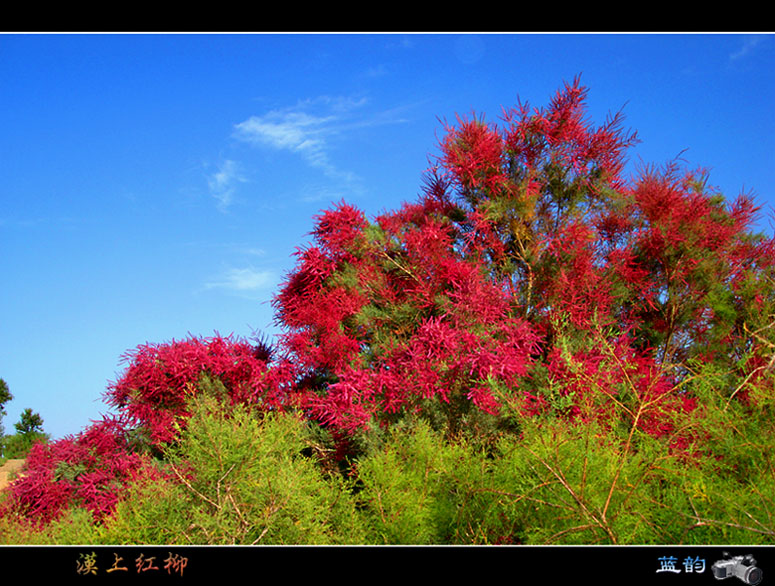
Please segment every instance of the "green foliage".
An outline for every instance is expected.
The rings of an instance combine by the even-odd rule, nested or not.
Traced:
[[[671,542],[665,532],[669,530],[654,519],[659,512],[651,497],[652,489],[666,473],[666,469],[658,467],[662,460],[646,436],[636,452],[593,425],[578,426],[559,420],[540,422],[524,421],[522,438],[509,438],[501,443],[501,457],[495,460],[493,467],[494,484],[511,497],[503,500],[504,514],[518,527],[522,542],[529,544],[600,544]]]
[[[440,532],[438,525],[439,503],[437,491],[442,473],[440,469],[444,455],[434,449],[439,442],[434,442],[433,433],[424,424],[414,433],[400,436],[396,433],[392,434],[390,445],[362,461],[358,466],[358,476],[363,485],[359,498],[363,501],[372,529],[371,540],[388,544],[427,544],[436,542]]]
[[[772,395],[750,394],[747,402],[729,400],[746,389],[728,373],[706,366],[684,381],[684,391],[699,397],[701,408],[675,416],[672,434],[655,438],[631,425],[607,426],[596,423],[581,425],[556,413],[534,418],[511,410],[511,428],[478,427],[453,438],[431,426],[428,420],[410,417],[392,427],[365,433],[345,474],[319,455],[327,453],[326,431],[290,414],[260,414],[243,405],[231,405],[220,382],[202,381],[203,392],[190,400],[191,416],[177,441],[157,463],[167,476],[150,481],[137,480],[111,517],[96,525],[87,511],[75,507],[49,526],[35,529],[13,514],[0,520],[0,544],[62,544],[648,544],[775,543],[775,469],[775,428]],[[63,468],[61,476],[74,473]]]
[[[508,523],[504,523],[497,510],[499,495],[491,489],[490,459],[485,451],[464,440],[450,441],[424,421],[405,422],[391,430],[379,445],[358,463],[357,468],[360,489],[357,495],[367,522],[369,544],[483,544],[497,542],[509,537]]]
[[[59,545],[100,544],[99,527],[94,525],[92,513],[84,508],[74,508],[69,510],[55,521],[45,526],[36,525],[26,518],[13,514],[0,517],[0,545]]]
[[[775,467],[775,424],[772,394],[745,402],[732,400],[732,395],[742,393],[745,383],[708,365],[685,381],[683,392],[696,396],[699,408],[674,415],[672,433],[658,439],[626,425],[605,428],[591,422],[580,426],[558,417],[518,417],[519,435],[506,436],[500,443],[500,453],[492,459],[490,489],[504,495],[499,504],[502,516],[510,520],[522,544],[660,544],[775,543]]]
[[[49,436],[42,432],[29,432],[31,433],[8,435],[4,437],[3,456],[7,459],[24,459],[27,455],[32,447],[36,442],[48,442]]]
[[[684,510],[676,511],[687,519],[688,525],[683,541],[689,543],[712,543],[729,542],[775,544],[775,399],[770,376],[752,385],[749,377],[735,377],[707,362],[699,367],[687,385],[698,400],[698,409],[684,416],[683,426],[694,441],[690,448],[695,457],[694,465],[684,468],[684,483],[688,488]]]
[[[167,451],[165,467],[169,474],[167,481],[134,487],[129,499],[119,505],[115,514],[100,530],[100,542],[116,543],[250,544],[330,544],[362,541],[354,504],[340,478],[326,476],[311,458],[304,455],[309,438],[305,422],[292,415],[274,414],[260,415],[243,405],[231,405],[221,400],[223,390],[221,384],[204,381],[205,391],[191,400],[191,415],[178,443]]]
[[[4,407],[5,403],[6,403],[13,399],[13,397],[9,389],[8,385],[4,379],[0,378],[0,415],[5,415]]]
[[[48,442],[49,436],[43,432],[43,418],[37,413],[33,412],[31,408],[27,408],[22,413],[18,422],[14,424],[16,431],[15,435],[2,436],[2,456],[7,459],[22,459],[26,457],[35,442]]]
[[[25,435],[40,433],[43,431],[43,418],[37,413],[33,412],[31,408],[26,408],[21,414],[19,422],[14,424],[16,430],[18,434]]]

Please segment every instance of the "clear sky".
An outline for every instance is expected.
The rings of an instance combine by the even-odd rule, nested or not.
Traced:
[[[0,373],[14,396],[3,422],[8,434],[27,406],[43,416],[45,431],[55,438],[76,433],[107,411],[101,395],[124,368],[120,356],[141,344],[217,333],[244,338],[276,334],[270,302],[284,274],[293,267],[292,251],[308,242],[314,215],[343,198],[371,216],[417,197],[423,174],[442,134],[442,121],[474,112],[497,124],[503,108],[524,102],[543,107],[561,85],[579,75],[589,90],[589,119],[601,125],[609,114],[623,109],[626,127],[637,131],[641,142],[630,154],[632,162],[662,164],[680,155],[692,165],[710,168],[710,181],[730,198],[746,190],[769,212],[775,201],[775,37],[767,34],[587,35],[565,34],[407,34],[87,35],[0,34]],[[765,214],[760,229],[771,234],[772,226]]]

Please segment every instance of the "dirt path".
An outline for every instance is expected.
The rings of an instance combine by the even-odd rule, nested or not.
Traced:
[[[9,459],[4,465],[0,466],[0,491],[9,484],[9,477],[13,476],[24,464],[25,460],[21,459]]]

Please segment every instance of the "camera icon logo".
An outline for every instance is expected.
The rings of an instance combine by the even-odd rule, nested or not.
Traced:
[[[763,577],[762,570],[756,566],[756,561],[753,556],[749,554],[742,556],[731,556],[725,551],[722,559],[715,562],[711,568],[714,576],[718,580],[724,579],[733,576],[739,579],[746,584],[754,586],[760,583]]]

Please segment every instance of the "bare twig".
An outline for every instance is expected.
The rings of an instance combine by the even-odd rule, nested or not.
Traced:
[[[218,510],[221,510],[221,505],[200,492],[194,488],[191,484],[179,471],[177,467],[173,464],[171,467],[173,471],[178,478],[189,490],[208,503],[214,507]]]

